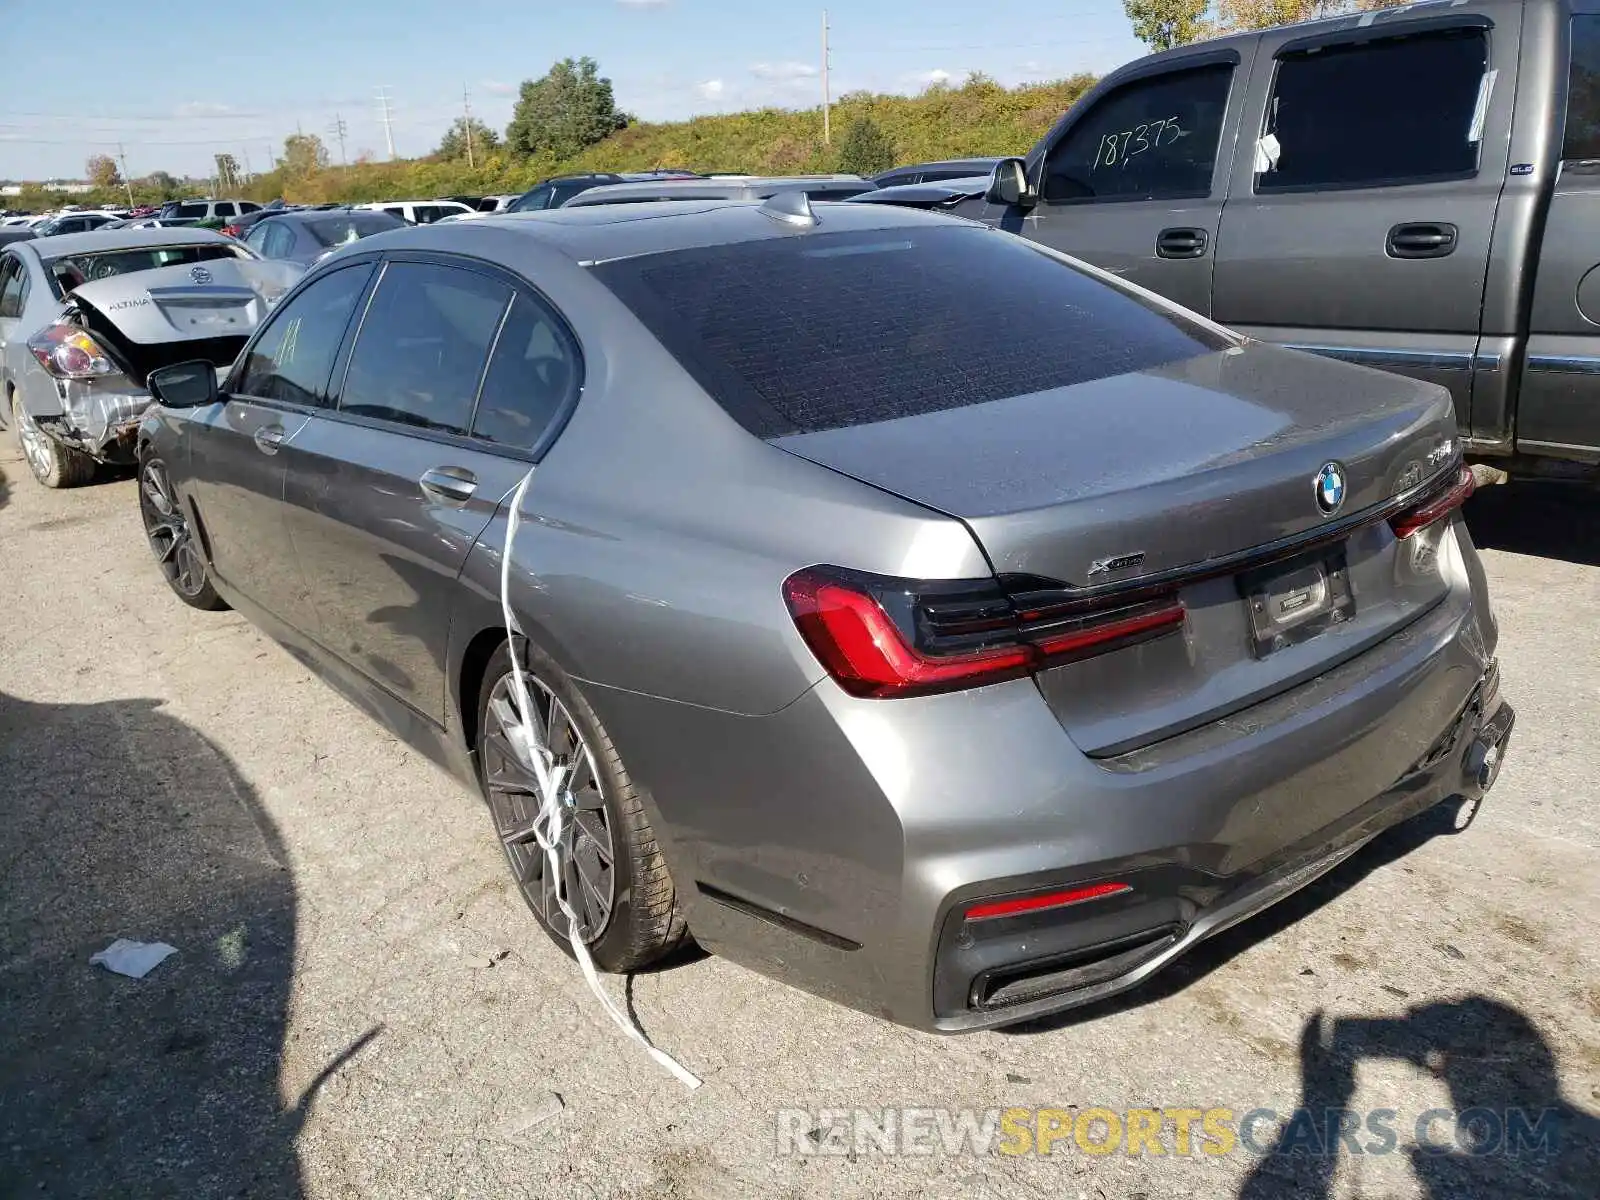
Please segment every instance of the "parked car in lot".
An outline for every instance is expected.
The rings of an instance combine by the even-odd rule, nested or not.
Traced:
[[[93,211],[64,212],[32,226],[33,233],[39,237],[45,237],[90,232],[122,219],[112,213]]]
[[[856,175],[782,177],[732,176],[713,178],[665,179],[602,186],[588,190],[568,201],[564,207],[644,203],[660,201],[741,200],[763,200],[782,193],[795,193],[813,200],[843,200],[873,190],[874,184]]]
[[[1565,0],[1460,0],[1449,5],[1416,4],[1202,42],[1135,62],[1101,80],[1022,160],[1022,182],[985,195],[988,181],[975,179],[952,209],[1073,253],[1255,337],[1436,382],[1450,389],[1468,452],[1516,471],[1569,473],[1600,463],[1600,167],[1600,12]]]
[[[263,207],[255,202],[246,201],[203,199],[182,200],[163,203],[158,215],[162,218],[181,218],[200,223],[220,220],[225,223],[239,216],[259,211]]]
[[[407,227],[402,219],[384,212],[345,209],[329,211],[313,210],[277,214],[256,224],[245,238],[245,244],[265,259],[284,260],[307,266],[343,247],[370,235]]]
[[[592,188],[605,185],[675,178],[696,178],[688,172],[666,171],[629,173],[592,173],[557,176],[543,181],[516,199],[502,211],[515,213],[561,208],[574,197]]]
[[[131,463],[134,428],[150,400],[145,377],[158,366],[202,356],[220,366],[230,364],[267,308],[303,271],[288,264],[259,262],[251,251],[218,234],[191,230],[118,230],[44,238],[8,245],[0,256],[0,400],[36,478],[50,488],[87,483],[99,462]]]
[[[881,188],[924,183],[931,183],[952,179],[963,179],[978,176],[987,176],[1001,160],[993,157],[943,160],[897,167],[871,177],[874,184]]]
[[[266,321],[231,372],[180,363],[151,377],[159,401],[140,428],[141,512],[161,570],[186,604],[238,607],[417,747],[480,783],[521,894],[558,942],[580,936],[606,970],[637,969],[691,934],[710,950],[890,1019],[946,1032],[1018,1022],[1133,986],[1200,940],[1304,884],[1387,826],[1455,794],[1478,798],[1493,782],[1512,725],[1494,664],[1496,632],[1479,560],[1458,511],[1474,477],[1463,468],[1448,395],[1436,386],[1258,344],[1018,237],[930,213],[809,201],[794,192],[763,202],[568,207],[538,219],[502,217],[380,234],[317,266]],[[560,832],[538,815],[538,773],[557,780]],[[531,679],[520,703],[506,633],[513,618]],[[538,831],[557,841],[557,869],[547,871]]]
[[[475,210],[460,202],[449,200],[427,201],[385,201],[354,206],[360,209],[383,212],[413,224],[431,224],[447,217],[474,213]]]

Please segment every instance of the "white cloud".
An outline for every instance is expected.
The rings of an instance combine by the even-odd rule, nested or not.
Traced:
[[[695,93],[702,99],[710,101],[721,99],[724,95],[726,90],[723,80],[717,79],[711,79],[695,85]]]
[[[790,61],[773,63],[759,62],[751,65],[750,72],[756,78],[769,81],[788,82],[818,76],[818,68],[810,64]]]
[[[617,0],[618,4],[624,7],[637,9],[665,8],[671,0]]]
[[[484,80],[480,82],[480,87],[489,94],[497,96],[511,96],[517,94],[518,86],[510,83]]]
[[[942,69],[935,69],[920,73],[915,76],[915,82],[923,86],[946,85],[951,84],[955,78],[953,74]]]

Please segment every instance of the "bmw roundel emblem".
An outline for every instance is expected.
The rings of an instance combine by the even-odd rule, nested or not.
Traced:
[[[1338,462],[1328,462],[1321,467],[1314,480],[1315,493],[1318,506],[1323,514],[1331,515],[1337,512],[1344,502],[1346,490],[1346,478],[1344,469]]]
[[[190,275],[192,280],[195,284],[202,285],[208,284],[212,282],[213,277],[210,271],[204,267],[196,265],[191,268]]]

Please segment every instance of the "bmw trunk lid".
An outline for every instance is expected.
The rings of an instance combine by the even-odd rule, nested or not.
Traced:
[[[1432,385],[1255,344],[1049,391],[869,424],[772,439],[792,453],[963,520],[981,543],[997,575],[1031,603],[1164,589],[1181,599],[1187,614],[1182,632],[1044,671],[1039,685],[1068,730],[1086,751],[1106,756],[1151,743],[1253,704],[1346,660],[1428,611],[1447,591],[1438,563],[1437,537],[1402,543],[1383,520],[1372,520],[1457,467],[1453,410],[1446,392]]]

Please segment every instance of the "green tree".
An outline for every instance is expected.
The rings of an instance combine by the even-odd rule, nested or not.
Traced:
[[[214,156],[214,162],[219,186],[231,192],[238,187],[240,180],[240,169],[237,159],[230,153],[222,153]]]
[[[842,172],[867,176],[886,170],[894,165],[895,150],[892,141],[871,117],[860,117],[851,122],[841,144],[839,155],[839,167]]]
[[[123,182],[115,160],[110,155],[98,154],[90,157],[85,163],[86,179],[97,189],[108,189],[120,187]]]
[[[1155,52],[1187,44],[1206,36],[1209,31],[1204,19],[1210,0],[1123,0],[1125,11],[1132,24],[1135,35]]]
[[[434,154],[434,158],[450,161],[468,159],[470,146],[472,157],[481,162],[488,153],[500,146],[499,136],[481,120],[464,116],[456,119],[444,136]]]
[[[177,198],[180,194],[180,183],[174,176],[167,172],[158,170],[145,177],[142,181],[138,181],[138,185],[141,189],[155,193],[162,199],[168,199]]]
[[[525,156],[548,154],[562,159],[575,155],[629,125],[629,117],[616,108],[611,80],[599,76],[596,61],[586,57],[576,60],[568,58],[554,64],[548,74],[538,80],[523,82],[506,136],[507,145],[514,153]]]
[[[329,158],[326,148],[318,136],[296,133],[285,138],[282,163],[286,176],[302,178],[328,166]]]
[[[1404,0],[1217,0],[1217,23],[1218,30],[1227,32],[1258,29],[1339,15],[1352,12],[1393,7]]]

